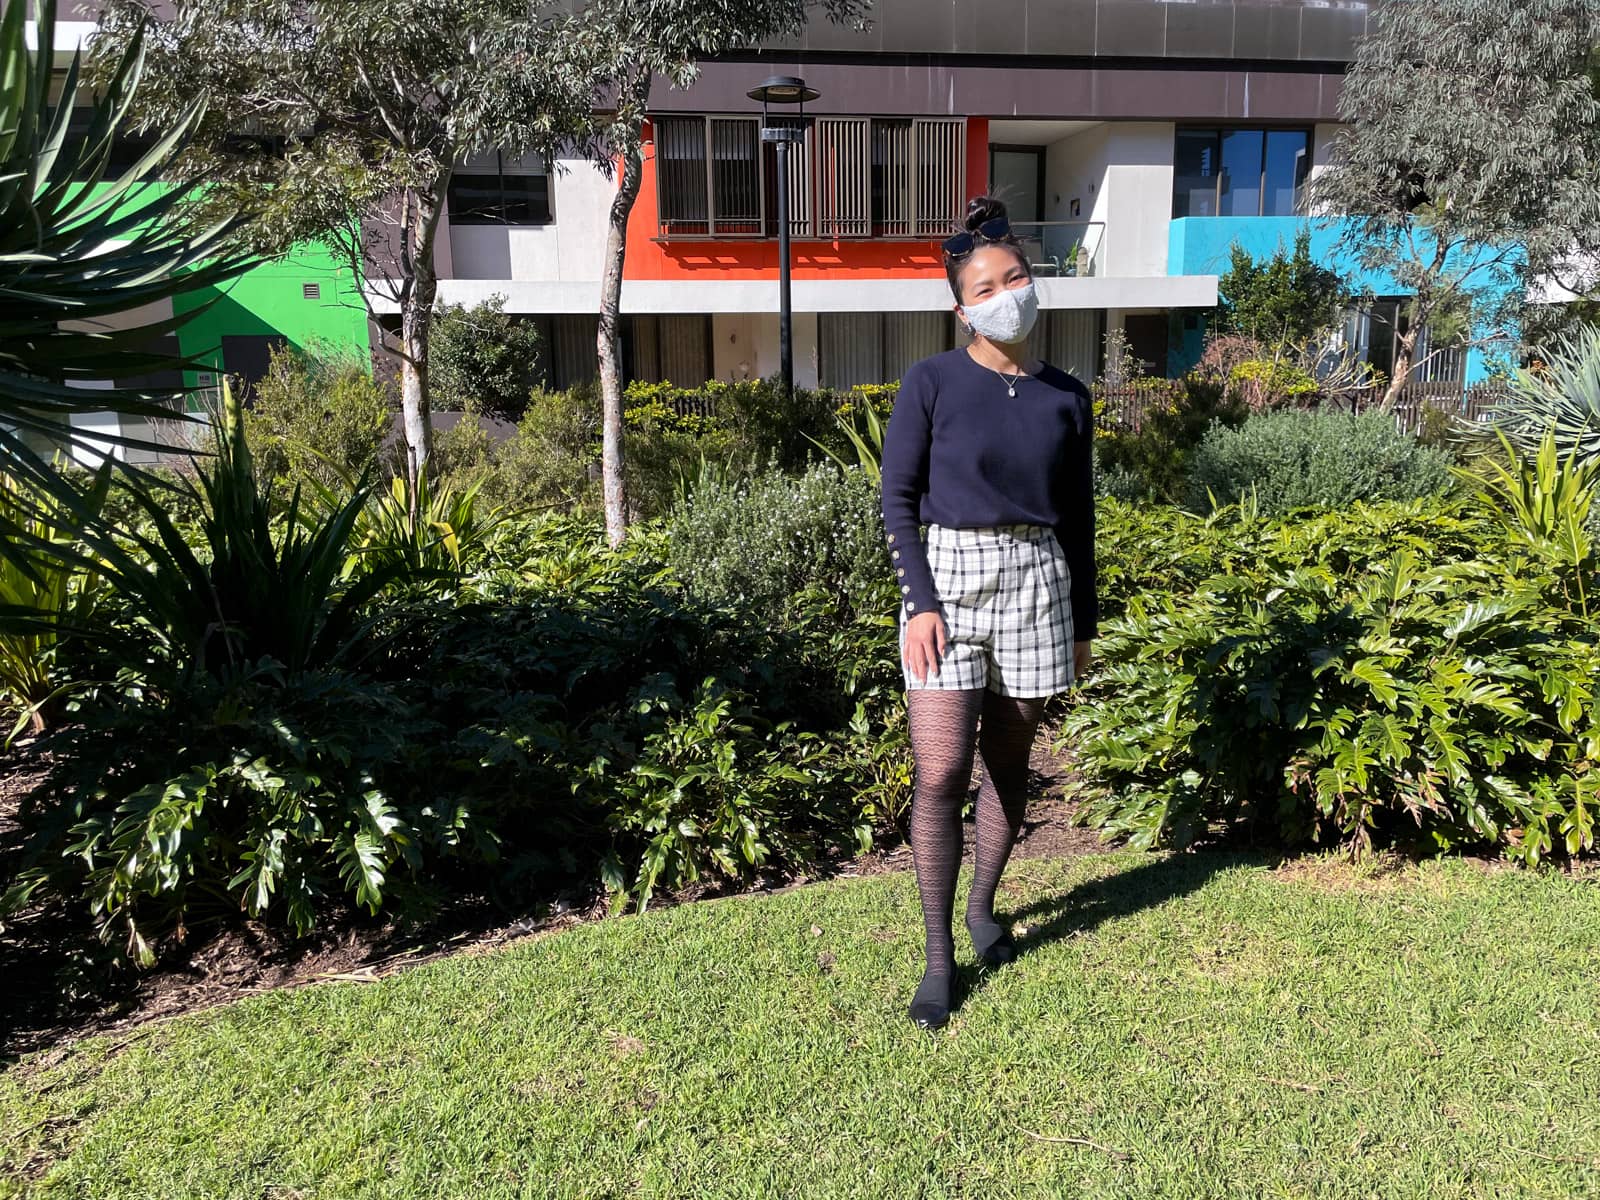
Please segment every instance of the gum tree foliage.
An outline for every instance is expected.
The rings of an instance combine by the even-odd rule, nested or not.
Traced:
[[[96,44],[112,57],[149,21],[144,123],[157,129],[200,100],[209,105],[186,174],[220,179],[209,195],[218,206],[252,212],[259,249],[277,252],[309,239],[332,247],[364,282],[369,310],[398,316],[398,332],[387,336],[400,361],[408,476],[414,485],[430,453],[429,339],[437,295],[436,244],[452,174],[464,158],[493,150],[549,156],[592,124],[597,43],[575,34],[569,9],[519,0],[168,0],[111,0]]]
[[[800,31],[813,13],[861,26],[866,5],[860,0],[597,0],[584,6],[577,20],[587,47],[581,57],[609,50],[612,105],[595,119],[592,147],[596,163],[614,173],[618,187],[609,211],[597,346],[603,405],[602,461],[608,538],[614,546],[623,539],[626,523],[622,444],[623,418],[621,366],[618,326],[628,221],[641,183],[645,119],[655,86],[686,87],[697,77],[699,60]],[[750,69],[752,87],[773,71],[754,63]]]
[[[1361,42],[1341,92],[1340,115],[1350,126],[1334,146],[1329,167],[1312,181],[1315,211],[1353,215],[1344,249],[1365,267],[1385,274],[1414,297],[1409,304],[1409,329],[1396,337],[1395,365],[1386,400],[1395,399],[1415,368],[1420,328],[1439,317],[1479,338],[1511,335],[1534,315],[1523,302],[1529,288],[1554,280],[1581,296],[1594,295],[1600,280],[1600,126],[1591,56],[1600,39],[1600,0],[1393,0],[1376,8],[1373,32]]]

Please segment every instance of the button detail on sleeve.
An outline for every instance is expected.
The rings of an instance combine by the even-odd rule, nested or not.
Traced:
[[[906,604],[906,608],[908,612],[914,612],[916,608],[915,602],[909,602],[909,600]]]

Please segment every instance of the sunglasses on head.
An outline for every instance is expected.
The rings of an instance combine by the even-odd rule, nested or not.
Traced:
[[[1008,219],[1002,216],[993,218],[980,224],[976,232],[964,231],[943,241],[943,249],[946,256],[953,259],[963,257],[971,253],[980,242],[995,242],[1006,238],[1011,232]]]

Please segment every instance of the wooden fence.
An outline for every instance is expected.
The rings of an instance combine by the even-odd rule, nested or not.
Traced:
[[[1467,387],[1458,382],[1425,382],[1406,385],[1392,409],[1398,428],[1414,434],[1420,427],[1427,408],[1440,410],[1459,420],[1474,423],[1486,421],[1492,409],[1507,397],[1503,384],[1481,383]],[[1102,428],[1124,432],[1138,432],[1151,411],[1183,401],[1183,385],[1181,380],[1149,379],[1136,381],[1113,388],[1095,385],[1095,398],[1105,403],[1099,419]],[[1381,406],[1384,388],[1374,388],[1335,397],[1310,397],[1310,405],[1360,413]]]

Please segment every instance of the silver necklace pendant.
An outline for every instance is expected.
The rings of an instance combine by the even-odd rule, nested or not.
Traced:
[[[990,367],[990,369],[1007,384],[1008,392],[1008,397],[1015,398],[1016,394],[1016,385],[1027,372],[1021,372],[1014,377],[1010,377],[996,368]]]

